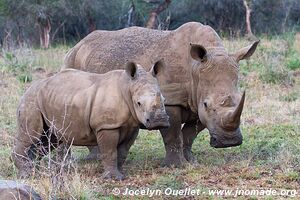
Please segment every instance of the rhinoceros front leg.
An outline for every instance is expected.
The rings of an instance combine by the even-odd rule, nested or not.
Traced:
[[[168,166],[181,167],[186,161],[183,155],[183,141],[181,129],[181,108],[178,106],[167,106],[166,109],[167,113],[169,117],[170,127],[167,129],[161,129],[160,131],[164,142],[166,153],[164,160],[162,164],[164,166]]]
[[[129,134],[129,137],[124,140],[118,147],[118,168],[121,172],[122,171],[122,167],[126,159],[130,148],[133,144],[138,134],[139,130],[138,128],[133,131],[133,132]]]
[[[100,131],[96,134],[97,140],[101,154],[101,158],[104,169],[103,176],[103,178],[107,179],[114,178],[118,180],[122,180],[124,178],[123,174],[120,173],[117,166],[117,162],[118,154],[117,149],[119,141],[119,134],[120,134],[118,129],[113,129],[115,130],[102,130]]]
[[[194,123],[185,123],[182,129],[183,139],[183,151],[185,159],[189,162],[196,165],[197,161],[193,154],[191,150],[192,149],[192,145],[199,132],[203,130],[205,127],[200,123],[197,124],[196,122]]]

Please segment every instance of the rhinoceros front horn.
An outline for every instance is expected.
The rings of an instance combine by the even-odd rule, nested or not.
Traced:
[[[231,114],[230,116],[230,120],[228,121],[230,121],[232,126],[236,127],[238,126],[240,122],[240,118],[242,113],[245,99],[245,91],[244,91],[240,101],[238,105],[235,109]]]

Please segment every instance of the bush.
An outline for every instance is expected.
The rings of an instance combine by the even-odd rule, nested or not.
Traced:
[[[295,70],[300,69],[300,60],[295,53],[292,57],[287,60],[287,68],[291,70]]]
[[[0,66],[1,71],[11,73],[13,73],[21,83],[27,83],[32,81],[32,76],[29,69],[30,67],[29,68],[30,65],[28,61],[18,59],[18,58],[15,53],[11,52],[4,52],[3,55],[4,61]]]
[[[32,75],[29,73],[25,73],[18,75],[17,78],[19,81],[19,82],[23,83],[27,83],[32,81]]]

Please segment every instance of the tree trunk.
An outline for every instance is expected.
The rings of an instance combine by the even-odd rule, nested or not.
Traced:
[[[50,36],[51,26],[50,17],[48,16],[44,13],[39,13],[38,19],[39,27],[40,47],[48,49],[50,45]]]
[[[162,3],[156,8],[151,11],[149,15],[149,18],[146,24],[146,28],[154,29],[157,28],[157,16],[166,9],[167,9],[169,5],[171,2],[171,0],[166,0]]]
[[[129,27],[133,25],[133,17],[135,10],[135,6],[133,2],[132,1],[131,6],[128,12],[127,22],[126,27]]]
[[[10,50],[11,45],[12,47],[11,42],[11,37],[12,29],[8,30],[5,30],[5,35],[6,33],[3,43],[3,45],[5,49]]]
[[[284,10],[286,10],[285,12],[285,16],[283,21],[282,24],[282,30],[280,31],[285,32],[286,32],[286,26],[287,20],[288,20],[292,5],[288,3],[290,2],[286,1],[284,3]]]
[[[17,20],[17,24],[16,22],[18,31],[17,37],[17,41],[20,48],[24,43],[23,35],[22,28],[22,27],[18,21]]]
[[[51,26],[50,21],[51,20],[47,19],[47,23],[45,27],[44,28],[44,35],[45,47],[46,49],[49,48],[50,44],[50,36]]]
[[[88,25],[89,33],[90,33],[96,30],[96,25],[95,18],[89,13],[91,12],[87,12]]]
[[[251,27],[251,23],[250,19],[251,15],[251,10],[248,5],[246,0],[243,0],[244,6],[246,10],[246,35],[249,36],[253,36],[252,30]]]

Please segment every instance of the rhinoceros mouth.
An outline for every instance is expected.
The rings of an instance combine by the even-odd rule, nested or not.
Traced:
[[[238,146],[242,144],[243,140],[243,138],[240,132],[233,137],[227,138],[229,137],[221,137],[223,138],[218,137],[214,134],[211,134],[210,142],[210,146],[214,147],[215,148],[224,148]]]
[[[146,128],[149,130],[153,130],[162,129],[169,128],[170,125],[168,120],[166,119],[162,119],[160,120],[155,120],[155,121],[150,123],[146,125]]]
[[[167,118],[163,118],[159,119],[156,119],[152,121],[153,120],[148,121],[146,124],[140,123],[139,127],[142,129],[152,130],[165,129],[170,127],[169,119]]]

